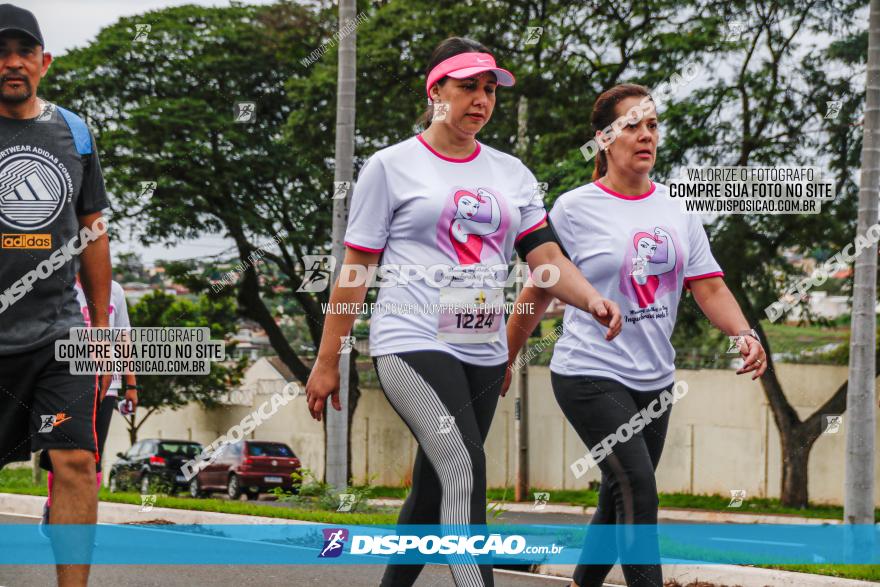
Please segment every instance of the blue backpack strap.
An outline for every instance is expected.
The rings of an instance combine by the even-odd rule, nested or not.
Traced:
[[[68,110],[59,106],[56,106],[57,111],[61,114],[71,131],[78,152],[81,156],[92,155],[92,143],[90,133],[86,124],[79,116]]]

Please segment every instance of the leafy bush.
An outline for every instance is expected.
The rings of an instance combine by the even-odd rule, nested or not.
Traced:
[[[294,486],[297,490],[293,492],[289,492],[279,487],[274,488],[272,492],[277,498],[279,502],[289,503],[298,507],[312,508],[327,511],[362,512],[372,511],[367,502],[373,494],[373,489],[369,482],[363,486],[346,487],[341,493],[328,483],[318,479],[310,469],[304,468],[291,474]],[[351,496],[343,499],[344,495]]]

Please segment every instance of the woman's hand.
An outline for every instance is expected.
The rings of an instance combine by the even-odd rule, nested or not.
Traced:
[[[749,335],[744,335],[739,337],[739,341],[737,341],[737,347],[746,363],[735,373],[742,374],[753,371],[755,372],[751,379],[754,380],[762,376],[765,372],[767,368],[766,356],[765,351],[760,341]]]
[[[749,323],[743,314],[733,295],[724,283],[720,276],[691,281],[689,285],[696,301],[708,319],[718,328],[726,333],[736,332],[741,333],[734,340],[745,362],[743,366],[735,373],[740,374],[754,371],[753,380],[762,376],[767,368],[767,359],[765,351],[758,337],[758,332],[749,331]]]
[[[350,335],[357,314],[350,312],[330,312],[325,318],[317,358],[306,384],[306,393],[309,410],[313,418],[320,421],[324,414],[326,398],[332,395],[332,405],[338,412],[342,409],[339,397],[340,379],[338,365],[342,338]],[[340,285],[338,278],[331,292],[329,302],[330,307],[356,307],[363,303],[367,292],[367,283],[363,282],[352,285]],[[378,264],[381,254],[362,251],[348,246],[346,250],[341,272],[345,273],[353,269],[363,269],[365,275]],[[341,355],[344,360],[350,359],[347,355]]]
[[[619,306],[614,302],[605,298],[597,297],[588,302],[588,310],[599,323],[609,328],[606,334],[605,339],[609,341],[616,337],[621,332],[622,320]]]
[[[333,406],[338,412],[342,409],[339,397],[340,378],[338,368],[328,366],[324,367],[319,358],[313,368],[306,385],[306,394],[308,406],[312,417],[318,421],[322,421],[326,399],[329,395]]]
[[[598,321],[609,329],[606,333],[606,340],[610,341],[619,334],[622,322],[619,306],[612,301],[601,297],[599,293],[589,282],[577,267],[563,253],[557,242],[546,242],[529,251],[526,259],[532,272],[542,265],[555,265],[559,270],[559,277],[553,285],[542,286],[551,295],[580,310],[589,312]]]

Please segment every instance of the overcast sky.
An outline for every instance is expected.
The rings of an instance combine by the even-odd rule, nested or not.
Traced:
[[[191,4],[206,6],[229,6],[229,1],[208,0],[13,0],[8,0],[12,3],[27,8],[37,16],[48,50],[58,55],[72,48],[83,46],[95,38],[99,30],[117,21],[120,17],[140,14],[151,10],[180,5]],[[243,4],[271,4],[275,0],[251,0]]]
[[[10,2],[30,10],[37,16],[47,49],[57,56],[73,48],[85,46],[94,38],[101,29],[116,22],[120,17],[139,14],[155,9],[186,4],[195,4],[207,6],[227,6],[229,1],[208,0],[10,0]],[[207,236],[194,241],[188,241],[170,249],[159,246],[145,247],[125,235],[113,244],[114,257],[117,252],[137,251],[148,264],[158,259],[182,259],[218,253],[232,246],[232,241],[216,236]],[[248,4],[268,4],[275,0],[251,0]]]

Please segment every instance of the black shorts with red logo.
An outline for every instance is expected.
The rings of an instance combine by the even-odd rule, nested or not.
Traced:
[[[13,461],[28,461],[32,451],[51,449],[82,449],[98,455],[95,425],[97,402],[96,375],[71,375],[69,363],[56,361],[54,357],[54,342],[34,350],[14,355],[0,355],[0,468]],[[43,466],[49,469],[48,459],[42,459]]]

